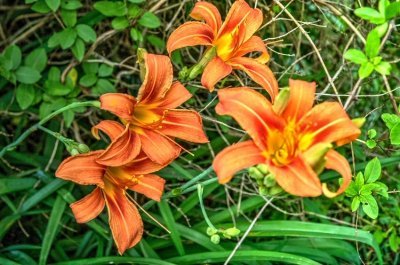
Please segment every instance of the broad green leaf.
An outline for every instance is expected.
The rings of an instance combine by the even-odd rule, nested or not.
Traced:
[[[61,196],[57,196],[57,197],[53,205],[53,206],[47,226],[43,239],[42,246],[40,254],[39,263],[39,265],[45,265],[49,255],[51,247],[55,238],[60,227],[60,222],[66,206],[66,203]]]
[[[138,17],[141,14],[142,10],[139,6],[133,4],[129,4],[131,5],[128,5],[128,16],[130,19],[134,19]]]
[[[372,149],[376,147],[377,145],[376,141],[372,139],[368,139],[366,142],[367,147],[370,149]]]
[[[133,3],[142,3],[146,1],[147,0],[128,0],[128,2]]]
[[[354,212],[359,208],[360,202],[359,197],[357,196],[353,198],[351,206],[351,210]]]
[[[96,39],[97,38],[96,33],[93,29],[93,28],[87,25],[83,24],[80,24],[76,26],[76,30],[79,37],[81,38],[86,42],[94,42]]]
[[[185,255],[185,250],[179,233],[176,227],[175,221],[171,210],[168,203],[165,199],[162,199],[159,203],[159,208],[165,224],[170,231],[172,231],[170,235],[176,249],[181,256]]]
[[[361,65],[358,72],[361,79],[367,78],[372,73],[374,69],[374,65],[372,63],[368,62],[366,63]]]
[[[101,13],[106,16],[110,17],[119,16],[123,16],[127,14],[127,8],[124,2],[119,2],[103,1],[99,1],[94,4],[94,8]]]
[[[375,66],[375,70],[381,74],[384,75],[390,75],[392,68],[390,63],[383,61],[381,62],[377,65]]]
[[[149,11],[148,11],[144,13],[138,21],[139,24],[145,27],[150,28],[158,28],[161,24],[161,22],[159,18],[151,12]]]
[[[48,76],[48,80],[55,81],[60,81],[61,76],[61,72],[60,69],[54,66],[52,66],[49,71]]]
[[[140,31],[135,28],[132,28],[130,31],[130,35],[132,39],[133,40],[137,42],[141,42],[143,41],[143,37]]]
[[[381,116],[381,118],[389,129],[391,129],[398,123],[400,123],[400,116],[396,115],[397,114],[383,113]]]
[[[99,77],[106,77],[111,75],[113,71],[113,67],[110,66],[105,64],[101,64],[99,68],[98,73]]]
[[[376,193],[382,196],[387,199],[388,199],[389,195],[387,191],[388,191],[388,189],[387,185],[381,182],[375,182],[374,185],[375,183],[378,187],[375,189]]]
[[[63,111],[63,116],[66,128],[70,128],[70,126],[71,126],[75,116],[75,112],[72,110],[68,110],[64,112]]]
[[[3,195],[9,193],[14,193],[22,190],[31,189],[37,181],[37,179],[33,178],[0,178],[0,195]]]
[[[388,0],[379,0],[378,7],[378,9],[381,15],[382,14],[385,18],[385,14],[386,8],[390,3],[390,1]]]
[[[373,58],[379,55],[380,42],[380,38],[378,32],[374,30],[373,30],[368,34],[365,46],[365,52],[368,58]]]
[[[383,15],[376,10],[372,8],[367,7],[363,7],[355,10],[354,12],[357,16],[361,18],[369,21],[374,24],[381,24],[385,22],[385,19]]]
[[[33,86],[31,85],[23,84],[19,84],[19,85],[16,90],[16,99],[21,109],[26,109],[33,104],[35,97],[35,91]]]
[[[380,186],[378,184],[374,183],[369,183],[362,186],[362,188],[360,190],[360,194],[366,196],[364,195],[368,195],[372,194],[372,190],[373,192],[374,190],[379,188]]]
[[[86,62],[82,64],[83,69],[86,74],[97,74],[99,68],[99,64],[97,63],[88,63]]]
[[[361,51],[357,49],[348,49],[344,55],[344,57],[347,61],[348,60],[357,64],[363,64],[368,62],[368,60],[364,53]]]
[[[36,12],[39,13],[45,14],[51,11],[51,10],[46,3],[45,0],[38,0],[37,2],[32,5],[31,9]]]
[[[46,67],[47,63],[47,56],[46,52],[44,48],[39,48],[34,50],[29,54],[28,54],[25,60],[25,65],[37,70],[38,72],[42,72]]]
[[[80,8],[84,5],[79,1],[81,0],[61,0],[61,5],[62,9],[71,10],[75,10]]]
[[[348,188],[346,189],[345,194],[349,197],[353,197],[357,195],[358,195],[359,188],[357,186],[354,181],[351,181],[351,182]]]
[[[97,80],[97,76],[94,74],[87,74],[83,76],[82,76],[79,81],[79,84],[85,87],[89,87],[93,86],[96,82]]]
[[[377,133],[375,129],[369,129],[367,133],[369,138],[372,139],[376,137]]]
[[[368,162],[368,163],[365,169],[364,175],[366,183],[370,183],[374,182],[379,179],[379,178],[381,174],[381,164],[378,158],[375,157],[375,158]]]
[[[92,94],[98,96],[107,93],[111,93],[116,92],[116,90],[113,84],[107,79],[105,79],[101,78],[100,80],[99,78],[96,84],[92,89]]]
[[[18,46],[14,45],[11,45],[6,48],[3,53],[4,58],[10,62],[11,62],[11,68],[7,70],[12,70],[17,69],[21,62],[22,55],[21,50]]]
[[[360,197],[365,199],[362,205],[363,210],[370,218],[375,219],[378,217],[379,212],[379,208],[375,199],[372,195],[368,195]]]
[[[53,12],[57,11],[58,7],[59,9],[60,4],[60,0],[45,0],[45,1],[47,5]]]
[[[85,52],[85,45],[82,39],[78,38],[77,38],[74,45],[73,45],[71,49],[73,54],[74,54],[75,58],[80,62],[83,60]]]
[[[396,230],[394,230],[391,234],[389,238],[389,245],[391,250],[395,253],[398,251],[400,240],[397,235]]]
[[[356,174],[355,185],[358,192],[364,184],[365,182],[364,176],[362,172],[358,172],[357,176]]]
[[[394,2],[387,6],[386,9],[386,19],[388,20],[393,18],[397,16],[400,16],[400,2]]]
[[[391,144],[396,145],[400,145],[400,123],[395,124],[397,125],[392,126],[394,127],[390,130],[390,138]]]
[[[61,17],[63,21],[67,27],[73,27],[76,25],[77,21],[77,11],[73,10],[61,9]]]
[[[48,40],[48,44],[49,48],[53,48],[59,45],[60,45],[60,32],[56,32],[58,33],[53,33],[53,35],[51,35],[51,36]]]
[[[389,23],[387,22],[377,26],[377,27],[373,30],[377,32],[379,37],[382,38],[386,33],[388,29],[389,25]]]
[[[154,35],[150,35],[146,37],[146,38],[150,44],[151,44],[161,50],[164,50],[165,46],[165,41],[162,39]]]
[[[117,17],[112,20],[112,27],[117,30],[121,30],[127,28],[129,25],[129,20],[125,17]]]
[[[28,66],[22,66],[17,69],[16,74],[17,81],[18,81],[24,84],[33,84],[40,80],[41,76],[40,72],[33,68]]]
[[[74,44],[77,37],[77,33],[75,29],[73,28],[67,28],[65,29],[59,33],[59,43],[62,48],[62,49],[66,50],[65,49],[72,47],[73,43]]]

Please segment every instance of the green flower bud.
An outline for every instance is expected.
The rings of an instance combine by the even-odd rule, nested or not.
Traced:
[[[257,179],[256,182],[258,186],[263,186],[263,179]]]
[[[217,234],[213,234],[215,235],[212,235],[210,239],[211,239],[211,242],[217,245],[218,243],[219,245],[220,240],[220,236]]]
[[[278,194],[282,192],[284,190],[279,186],[274,186],[270,188],[269,191],[269,195],[273,196]]]
[[[183,67],[181,71],[180,71],[178,75],[178,79],[183,82],[187,80],[187,78],[189,75],[189,71],[187,67],[185,67],[187,66]]]
[[[273,174],[269,174],[265,176],[263,181],[263,185],[267,187],[272,187],[276,185],[276,183],[275,176]]]
[[[238,236],[239,235],[241,231],[235,227],[231,227],[233,228],[229,228],[223,231],[223,235],[226,236],[226,235],[230,237]]]
[[[259,186],[259,194],[262,196],[268,195],[268,188],[264,186]]]
[[[208,236],[211,236],[217,233],[219,231],[217,229],[210,227],[208,227],[206,232]]]
[[[258,164],[256,167],[261,173],[265,175],[268,174],[269,170],[268,172],[268,166],[265,164]]]
[[[250,167],[248,170],[248,172],[250,176],[251,177],[257,180],[259,179],[263,179],[264,178],[264,174],[263,174],[255,167]]]
[[[70,154],[73,156],[80,154],[78,150],[74,148],[70,151]]]
[[[79,144],[78,147],[79,152],[82,153],[86,153],[90,152],[90,148],[85,144]]]
[[[284,87],[286,88],[282,88],[278,95],[276,97],[273,107],[274,112],[278,115],[280,115],[283,113],[287,106],[290,95],[290,91],[289,87]]]

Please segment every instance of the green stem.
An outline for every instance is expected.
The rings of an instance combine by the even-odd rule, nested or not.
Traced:
[[[81,107],[94,107],[99,108],[100,106],[100,102],[98,101],[87,101],[85,102],[75,102],[68,105],[55,111],[44,118],[37,123],[32,126],[22,134],[13,142],[1,149],[0,153],[0,157],[3,157],[5,153],[14,149],[24,140],[32,133],[38,129],[39,127],[59,114],[70,109]]]
[[[218,181],[218,178],[216,177],[202,182],[200,183],[199,184],[203,186],[206,186],[210,184],[214,183]],[[180,194],[183,194],[193,191],[197,189],[197,185],[193,185],[193,186],[187,188],[183,190],[182,190]]]
[[[38,129],[43,131],[59,140],[64,143],[68,140],[71,140],[67,138],[62,136],[61,134],[48,129],[40,125],[39,124]]]
[[[204,218],[208,226],[216,230],[218,230],[212,223],[209,219],[205,209],[204,207],[203,200],[203,186],[201,184],[197,184],[197,188],[199,199],[201,210]]]
[[[171,190],[171,194],[174,196],[176,196],[182,194],[182,191],[191,186],[208,175],[213,171],[213,167],[211,166],[208,168],[203,172],[190,180],[186,183],[181,186],[181,187]]]

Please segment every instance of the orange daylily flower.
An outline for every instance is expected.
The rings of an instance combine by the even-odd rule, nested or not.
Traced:
[[[161,169],[163,166],[153,162],[144,155],[140,155],[130,163],[121,167],[109,167],[96,162],[97,157],[105,150],[100,150],[69,157],[63,161],[56,172],[56,177],[84,185],[96,185],[97,187],[88,195],[82,199],[70,205],[73,213],[78,223],[86,223],[98,216],[103,211],[105,204],[108,208],[109,222],[113,237],[118,249],[119,253],[123,254],[125,250],[134,246],[140,241],[143,233],[143,222],[135,205],[128,199],[126,190],[129,189],[145,195],[149,198],[159,202],[164,189],[165,180],[158,176],[151,173]]]
[[[246,87],[223,89],[218,91],[220,101],[216,108],[218,114],[232,116],[249,135],[252,139],[228,147],[218,154],[213,163],[214,168],[221,184],[229,182],[234,174],[239,170],[263,163],[267,165],[271,173],[275,175],[277,183],[288,193],[299,196],[318,196],[323,193],[329,197],[333,197],[343,192],[348,186],[352,176],[349,164],[345,158],[331,148],[333,143],[340,145],[350,142],[359,136],[360,130],[350,119],[341,105],[336,102],[326,102],[313,106],[316,84],[298,80],[289,80],[290,95],[285,101],[287,105],[277,100],[273,106],[262,94]],[[321,183],[317,172],[320,166],[339,172],[343,178],[343,182],[340,188],[335,192],[329,191],[326,185]]]
[[[118,93],[110,93],[100,96],[101,108],[117,115],[125,126],[124,131],[119,129],[120,123],[106,120],[101,122],[91,130],[97,139],[99,130],[112,134],[114,139],[104,153],[99,156],[97,162],[110,166],[118,166],[123,165],[135,158],[141,150],[153,161],[160,164],[167,164],[180,154],[181,147],[174,141],[174,137],[196,143],[204,143],[209,142],[203,130],[201,118],[197,112],[190,110],[174,109],[192,97],[191,93],[178,81],[173,83],[173,70],[171,62],[167,56],[157,55],[144,53],[145,73],[144,80],[136,98],[130,95]]]
[[[197,2],[190,15],[193,19],[202,20],[206,22],[189,22],[185,23],[176,29],[171,35],[167,43],[167,50],[170,55],[172,51],[183,47],[199,45],[205,45],[211,47],[215,47],[217,56],[210,61],[205,68],[201,79],[202,85],[211,91],[216,83],[231,73],[232,69],[237,69],[245,71],[253,80],[267,90],[273,100],[278,92],[278,84],[272,72],[265,64],[270,58],[264,43],[260,37],[252,35],[259,29],[263,21],[263,16],[261,10],[252,8],[243,0],[237,0],[230,9],[223,24],[218,10],[213,4],[206,2]],[[261,52],[261,56],[254,59],[243,56],[251,52]]]

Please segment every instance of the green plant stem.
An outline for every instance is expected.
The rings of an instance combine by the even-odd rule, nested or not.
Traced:
[[[181,186],[180,189],[183,190],[191,186],[195,183],[202,179],[208,175],[213,171],[213,167],[211,166],[204,171],[190,180],[186,183]]]
[[[203,186],[201,184],[197,184],[197,188],[199,199],[201,210],[206,223],[207,223],[208,226],[216,230],[218,230],[212,223],[209,219],[205,209],[204,207],[203,200]]]
[[[70,139],[67,138],[62,136],[61,134],[48,129],[40,125],[39,124],[38,129],[43,131],[59,140],[64,143],[67,142],[65,141]]]
[[[38,129],[39,127],[59,114],[60,114],[70,109],[81,107],[94,107],[99,108],[100,106],[100,102],[98,101],[88,101],[84,102],[75,102],[68,105],[50,114],[32,126],[28,129],[22,134],[13,142],[1,149],[0,154],[0,158],[4,156],[5,153],[14,149],[32,133]]]
[[[210,184],[214,183],[218,181],[218,178],[216,177],[202,182],[200,183],[199,184],[203,186],[206,186]],[[183,190],[182,190],[180,194],[183,194],[193,191],[197,189],[197,185],[193,185],[193,186],[187,188]]]

